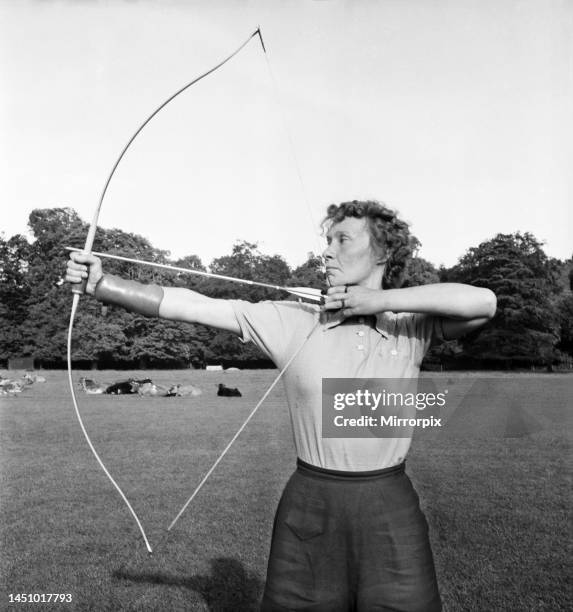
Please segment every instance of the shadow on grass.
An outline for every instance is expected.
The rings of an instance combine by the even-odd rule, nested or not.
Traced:
[[[118,570],[113,573],[114,578],[131,582],[174,586],[186,588],[200,594],[203,598],[211,611],[222,612],[253,611],[259,609],[264,583],[254,573],[246,571],[242,563],[233,558],[217,558],[210,561],[212,570],[210,575],[198,575],[187,577],[158,572],[154,573],[147,573],[135,572],[123,569]]]

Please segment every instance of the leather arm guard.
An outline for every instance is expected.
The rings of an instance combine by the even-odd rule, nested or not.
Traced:
[[[126,280],[116,276],[105,274],[97,283],[94,293],[95,298],[103,303],[120,306],[130,311],[149,317],[158,317],[160,304],[164,296],[164,291],[159,285],[148,285],[133,281]]]

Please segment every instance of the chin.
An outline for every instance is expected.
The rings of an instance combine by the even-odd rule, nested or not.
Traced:
[[[344,278],[335,272],[329,273],[331,272],[327,272],[326,275],[326,281],[329,286],[331,286],[344,285],[345,283]]]

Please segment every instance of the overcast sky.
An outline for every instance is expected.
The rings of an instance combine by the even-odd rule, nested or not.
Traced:
[[[236,238],[258,242],[264,252],[281,254],[294,266],[320,247],[315,227],[329,203],[362,198],[378,199],[399,210],[423,245],[420,254],[434,263],[452,265],[468,249],[500,232],[529,231],[546,243],[546,251],[559,259],[572,256],[573,82],[573,2],[566,0],[406,0],[300,1],[180,0],[100,1],[0,0],[0,186],[2,202],[0,229],[7,236],[25,232],[28,215],[33,208],[68,206],[90,221],[106,177],[120,151],[140,122],[172,93],[231,53],[260,25],[277,85],[276,94],[260,44],[254,39],[231,62],[184,93],[160,113],[140,135],[120,165],[103,205],[100,225],[140,233],[175,256],[198,254],[205,263],[229,251]]]

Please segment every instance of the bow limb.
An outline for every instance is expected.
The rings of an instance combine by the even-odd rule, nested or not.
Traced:
[[[106,180],[90,225],[83,251],[86,255],[91,252],[98,224],[100,212],[110,183],[120,163],[130,146],[145,127],[161,110],[175,98],[199,81],[217,70],[239,53],[248,43],[252,38],[258,35],[264,50],[260,29],[257,29],[232,53],[213,67],[185,85],[173,94],[154,110],[137,129],[126,144],[117,158]],[[148,552],[153,552],[140,520],[122,490],[113,478],[98,454],[91,440],[83,422],[79,409],[73,383],[72,370],[72,346],[73,328],[79,302],[79,298],[85,291],[87,280],[73,287],[73,297],[67,339],[67,365],[69,386],[76,415],[84,436],[92,453],[107,477],[118,492],[135,520],[145,542]]]
[[[72,289],[73,295],[67,338],[67,367],[69,387],[76,416],[85,439],[92,453],[108,479],[117,491],[134,519],[143,538],[147,549],[149,553],[153,552],[150,544],[141,522],[139,518],[125,494],[108,470],[95,448],[83,422],[74,388],[72,373],[72,349],[73,327],[79,303],[79,298],[84,292],[87,281],[84,281],[80,287],[75,287]],[[117,162],[109,177],[101,197],[88,232],[83,252],[89,254],[92,248],[98,223],[99,215],[107,187],[117,166]]]
[[[69,386],[76,415],[82,431],[90,449],[104,473],[117,491],[128,508],[136,523],[144,540],[148,552],[152,554],[152,549],[149,542],[140,520],[126,496],[106,467],[96,450],[84,425],[78,405],[73,383],[72,372],[71,350],[73,326],[79,300],[79,295],[75,294],[73,298],[67,342],[67,365]]]

